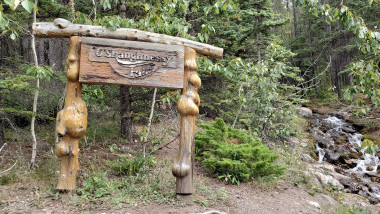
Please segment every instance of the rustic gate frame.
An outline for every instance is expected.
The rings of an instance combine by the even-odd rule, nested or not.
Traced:
[[[64,108],[57,115],[57,124],[56,132],[63,138],[56,147],[56,154],[61,163],[61,168],[57,188],[61,190],[74,190],[76,187],[76,177],[79,166],[78,156],[79,152],[78,143],[80,138],[85,134],[87,127],[87,110],[85,102],[81,98],[81,92],[82,84],[79,79],[80,68],[81,40],[82,37],[93,37],[113,39],[139,41],[172,45],[179,45],[185,47],[184,56],[184,72],[182,93],[178,101],[177,108],[180,115],[180,141],[178,155],[174,162],[172,172],[176,179],[176,193],[180,195],[189,195],[194,193],[193,176],[194,146],[195,120],[199,112],[200,99],[198,93],[201,84],[201,80],[197,73],[196,53],[218,58],[223,57],[223,49],[209,45],[181,38],[142,31],[134,29],[122,28],[113,31],[104,27],[98,26],[82,25],[74,24],[64,19],[56,19],[53,23],[45,22],[33,24],[33,33],[36,37],[51,38],[70,38],[70,44],[67,62],[67,80],[65,102]]]

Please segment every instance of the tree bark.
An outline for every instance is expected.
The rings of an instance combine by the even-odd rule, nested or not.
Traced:
[[[0,110],[0,149],[5,143],[5,141],[3,129],[3,114]],[[1,89],[0,91],[0,108],[2,103],[1,100]]]
[[[121,135],[127,139],[127,141],[132,142],[132,119],[131,106],[130,91],[130,87],[126,86],[120,86],[119,92],[120,96],[120,131]]]
[[[120,86],[119,92],[120,98],[120,132],[121,136],[126,138],[128,142],[132,142],[132,123],[131,106],[130,87],[126,86]],[[125,0],[121,0],[120,2],[121,4],[119,8],[120,12],[119,14],[121,18],[125,19],[126,17],[126,13]]]
[[[297,22],[296,13],[296,9],[295,0],[292,0],[293,13],[293,17],[294,31],[294,38],[297,37]]]
[[[259,19],[257,16],[255,21],[256,29],[256,40],[257,52],[258,62],[262,61],[261,60],[261,51],[260,38],[259,23]],[[257,11],[260,9],[256,8]],[[256,0],[257,3],[258,0]]]
[[[40,84],[38,75],[37,77],[36,75],[36,88],[34,96],[33,105],[33,114],[31,120],[31,132],[33,145],[32,146],[32,156],[30,164],[32,168],[33,166],[34,168],[36,155],[37,145],[37,141],[35,133],[35,122],[37,109],[37,105],[39,92],[39,84]],[[35,39],[34,35],[31,35],[32,40],[31,43],[32,50],[33,54],[34,64],[38,69],[38,62],[35,44]],[[36,12],[34,8],[33,13],[33,23],[37,22],[36,21]],[[35,0],[35,5],[37,5],[38,1],[39,0]]]

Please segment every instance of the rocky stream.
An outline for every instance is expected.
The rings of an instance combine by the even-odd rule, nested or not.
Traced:
[[[380,151],[368,151],[368,146],[363,144],[363,135],[359,132],[362,127],[357,126],[346,121],[343,116],[338,114],[334,115],[321,115],[313,114],[310,118],[309,132],[315,140],[315,146],[314,151],[310,154],[317,160],[318,164],[325,164],[329,170],[317,170],[312,173],[323,183],[331,185],[333,187],[342,189],[346,192],[353,193],[368,198],[371,204],[380,204],[380,160],[379,162]]]

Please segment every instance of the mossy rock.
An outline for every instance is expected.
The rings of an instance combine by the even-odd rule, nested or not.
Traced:
[[[380,146],[380,136],[376,135],[365,134],[363,137],[363,140],[368,139],[366,140],[370,140],[375,144],[379,146]]]
[[[380,130],[380,123],[376,121],[372,120],[370,120],[366,122],[365,125],[365,126],[362,131],[364,133],[369,133],[375,131]],[[380,136],[379,137],[380,139]]]
[[[349,154],[349,158],[352,159],[359,159],[359,156],[353,152],[352,152]]]
[[[318,161],[319,159],[317,155],[316,156],[315,152],[311,151],[310,154],[311,157]]]

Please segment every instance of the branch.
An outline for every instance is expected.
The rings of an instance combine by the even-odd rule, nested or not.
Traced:
[[[7,144],[8,143],[4,143],[2,147],[0,149],[0,153],[3,149]]]
[[[54,20],[54,23],[48,22],[33,23],[33,34],[37,37],[60,38],[67,38],[74,35],[83,36],[103,38],[117,39],[122,40],[130,40],[165,44],[174,45],[181,45],[192,48],[198,53],[204,55],[217,58],[222,58],[223,54],[223,49],[218,47],[182,38],[176,37],[160,34],[143,31],[135,29],[125,28],[120,28],[115,30],[111,30],[105,27],[88,25],[73,24],[67,20],[60,18]]]
[[[153,153],[166,147],[177,139],[178,139],[180,135],[178,134],[176,137],[169,142],[163,146],[152,152],[150,153]]]
[[[0,174],[2,174],[10,170],[16,165],[17,161],[17,159],[15,162],[11,167],[6,170],[0,172]]]

